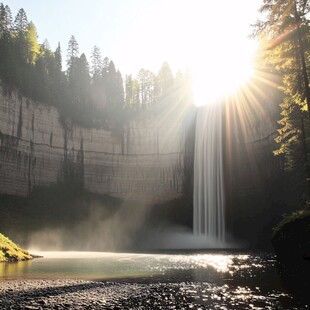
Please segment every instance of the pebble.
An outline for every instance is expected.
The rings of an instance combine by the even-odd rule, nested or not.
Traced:
[[[233,287],[212,286],[210,283],[194,282],[172,283],[159,283],[161,282],[147,284],[135,283],[100,282],[79,280],[56,279],[52,280],[21,280],[4,281],[0,282],[0,310],[8,309],[12,309],[16,310],[21,309],[36,310],[51,309],[75,309],[79,310],[88,309],[110,309],[119,310],[134,309],[138,310],[147,309],[161,310],[168,309],[174,310],[185,309],[249,309],[249,304],[253,304],[254,309],[263,309],[264,305],[260,295],[236,295]],[[294,309],[290,305],[282,308],[281,299],[275,300],[274,297],[271,301],[274,307],[268,309]],[[215,295],[211,292],[216,292],[219,297],[220,290],[224,290],[225,298],[213,298]],[[267,298],[265,305],[269,304]]]

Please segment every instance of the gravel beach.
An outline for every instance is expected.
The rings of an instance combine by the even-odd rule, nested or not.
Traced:
[[[187,282],[179,283],[153,283],[149,284],[114,282],[101,282],[78,280],[72,280],[58,279],[56,280],[13,280],[0,282],[0,309],[111,309],[309,309],[304,307],[295,308],[290,297],[284,294],[274,294],[269,298],[262,296],[259,291],[248,291],[239,287],[233,288],[227,285],[217,286],[213,286],[208,283]]]
[[[104,282],[97,282],[77,280],[27,280],[15,281],[0,282],[0,309],[101,309],[187,309],[188,306],[195,307],[185,297],[184,300],[178,300],[178,304],[176,304],[176,298],[180,299],[180,292],[179,285],[156,284],[150,285],[126,283]],[[175,295],[178,290],[179,294]]]

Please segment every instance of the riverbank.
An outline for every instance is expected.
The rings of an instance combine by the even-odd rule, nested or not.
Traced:
[[[13,262],[32,259],[34,257],[26,251],[21,248],[16,244],[2,234],[0,232],[0,262]]]
[[[0,282],[0,309],[78,309],[207,309],[249,309],[249,305],[255,309],[297,309],[293,298],[286,294],[273,292],[272,298],[265,298],[259,290],[255,292],[245,287],[231,287],[228,283],[218,286],[205,282],[193,282],[167,283],[159,282],[146,284],[138,283],[86,281],[82,280],[50,279],[48,280],[16,280]],[[298,310],[309,309],[306,305],[298,304]]]
[[[282,221],[275,227],[274,232],[272,239],[272,244],[274,248],[276,254],[279,261],[286,264],[288,266],[294,265],[294,269],[302,268],[306,268],[310,271],[310,224],[310,210],[307,205],[306,208],[302,210],[293,213],[289,215],[284,217]]]

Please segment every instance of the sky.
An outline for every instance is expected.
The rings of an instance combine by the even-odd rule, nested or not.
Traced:
[[[222,71],[240,71],[240,66],[245,68],[255,48],[255,43],[247,37],[251,32],[250,24],[255,22],[259,16],[257,11],[263,0],[223,0],[219,1],[201,0],[90,0],[86,1],[78,0],[6,0],[2,0],[4,4],[10,7],[14,17],[21,7],[26,11],[29,20],[33,21],[37,28],[40,43],[47,38],[53,51],[61,42],[63,59],[65,59],[69,38],[73,34],[79,43],[80,53],[85,52],[89,63],[91,51],[94,45],[99,46],[103,57],[107,57],[114,61],[116,68],[120,70],[123,75],[130,74],[136,76],[141,68],[148,69],[157,74],[164,60],[169,63],[174,73],[180,70],[189,69],[197,80],[202,80],[201,76],[209,75],[206,80],[211,83],[222,78]]]

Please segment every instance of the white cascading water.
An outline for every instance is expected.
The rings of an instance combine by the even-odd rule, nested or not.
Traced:
[[[224,191],[223,168],[222,126],[222,104],[213,104],[205,106],[199,108],[197,116],[196,129],[194,167],[194,193],[193,202],[194,206],[193,215],[193,226],[194,234],[198,236],[203,236],[210,240],[217,242],[225,242],[225,236]]]

